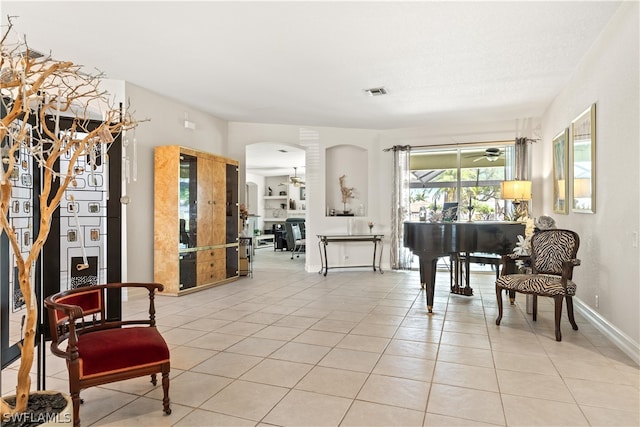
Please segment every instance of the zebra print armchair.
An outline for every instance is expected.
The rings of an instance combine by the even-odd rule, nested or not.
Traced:
[[[566,299],[568,316],[570,322],[574,330],[579,330],[574,318],[572,297],[576,294],[576,284],[572,281],[573,267],[580,265],[580,260],[576,258],[579,246],[579,236],[574,231],[557,229],[539,231],[533,234],[531,241],[531,254],[530,258],[531,274],[504,274],[508,269],[503,268],[503,274],[496,282],[496,292],[498,307],[498,316],[495,324],[499,326],[503,316],[502,290],[506,290],[512,293],[517,292],[533,295],[533,320],[537,321],[537,296],[552,297],[555,301],[555,335],[557,341],[561,341],[560,319],[561,319],[563,300]],[[511,259],[506,255],[503,259],[503,267]]]

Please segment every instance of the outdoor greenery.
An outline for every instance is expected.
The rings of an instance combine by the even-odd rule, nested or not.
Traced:
[[[430,210],[442,210],[444,203],[460,201],[460,210],[467,213],[470,199],[473,207],[474,216],[480,219],[491,219],[503,213],[502,208],[498,206],[499,210],[496,214],[496,200],[499,196],[500,182],[504,180],[504,167],[486,167],[482,168],[464,168],[460,170],[460,197],[457,196],[457,169],[440,170],[423,188],[412,188],[410,192],[410,202],[412,206],[427,205]],[[411,208],[412,212],[419,209]]]

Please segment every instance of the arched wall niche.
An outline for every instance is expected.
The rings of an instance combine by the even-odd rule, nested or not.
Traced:
[[[346,144],[327,147],[325,154],[325,160],[326,216],[342,216],[346,215],[361,216],[366,216],[368,211],[368,150],[358,146]],[[353,189],[353,198],[347,201],[346,208],[343,202],[339,178],[345,176],[345,186]]]

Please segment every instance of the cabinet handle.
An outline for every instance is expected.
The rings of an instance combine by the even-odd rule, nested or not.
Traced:
[[[215,204],[215,201],[210,201],[212,200],[208,201],[208,204],[213,205]]]

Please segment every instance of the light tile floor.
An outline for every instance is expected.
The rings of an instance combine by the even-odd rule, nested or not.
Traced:
[[[84,426],[429,426],[495,425],[510,426],[638,426],[640,422],[639,367],[577,314],[580,331],[572,331],[565,314],[562,322],[563,342],[554,341],[552,304],[542,298],[536,323],[522,310],[526,300],[521,295],[512,307],[505,301],[505,314],[500,328],[494,324],[497,311],[492,274],[474,274],[472,281],[475,293],[472,298],[448,293],[448,274],[439,273],[433,316],[426,315],[424,291],[420,290],[417,272],[386,271],[383,275],[368,271],[334,270],[327,277],[302,271],[303,258],[291,260],[287,254],[261,248],[255,255],[254,277],[182,297],[157,297],[158,326],[171,348],[172,364],[170,393],[173,414],[163,416],[160,389],[143,378],[88,389],[82,393],[81,418]],[[65,368],[60,358],[48,359],[48,388],[67,390]],[[134,294],[123,306],[126,317],[146,311],[146,297]],[[3,379],[3,393],[9,393],[10,383]]]

